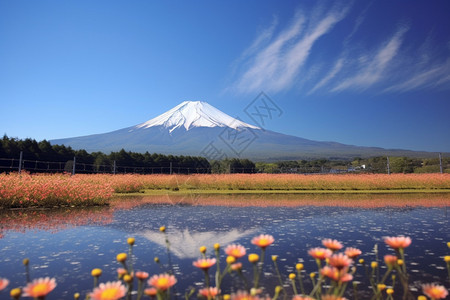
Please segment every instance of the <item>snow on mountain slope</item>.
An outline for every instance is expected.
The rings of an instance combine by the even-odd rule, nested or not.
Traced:
[[[162,126],[169,129],[169,133],[178,128],[184,127],[187,130],[196,127],[230,127],[234,129],[245,127],[255,129],[260,129],[260,128],[246,123],[232,117],[224,113],[207,103],[200,101],[185,101],[168,111],[148,121],[133,127],[136,129],[143,129],[158,126]]]

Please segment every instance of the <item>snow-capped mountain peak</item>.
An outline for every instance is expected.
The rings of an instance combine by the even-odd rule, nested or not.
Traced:
[[[248,124],[232,117],[226,114],[205,102],[199,101],[185,101],[168,111],[148,121],[138,125],[134,128],[139,129],[148,128],[156,126],[163,126],[171,132],[176,129],[183,127],[187,130],[196,127],[229,127],[235,129],[246,127],[254,129],[260,129],[259,127]]]

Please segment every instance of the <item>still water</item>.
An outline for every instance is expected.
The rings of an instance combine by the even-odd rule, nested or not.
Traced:
[[[434,282],[448,285],[447,272],[443,257],[450,254],[446,243],[450,240],[449,217],[450,195],[425,195],[325,196],[273,195],[185,196],[181,197],[167,196],[119,199],[107,207],[87,209],[70,209],[26,211],[0,211],[0,277],[10,279],[10,286],[0,293],[0,299],[8,299],[11,288],[25,285],[26,276],[22,260],[29,257],[31,278],[55,276],[58,286],[46,299],[71,299],[74,292],[80,292],[82,297],[91,290],[93,281],[90,272],[94,267],[104,270],[99,282],[117,280],[116,270],[121,266],[115,261],[116,254],[128,251],[127,237],[136,237],[134,266],[136,270],[148,271],[151,275],[171,271],[179,281],[174,288],[178,299],[191,287],[202,288],[204,277],[202,271],[192,266],[192,262],[200,257],[199,246],[208,247],[207,256],[214,256],[213,243],[219,243],[224,247],[229,244],[238,243],[247,248],[247,253],[260,253],[259,249],[250,243],[251,238],[262,233],[271,234],[275,239],[274,244],[267,248],[262,283],[271,295],[278,282],[270,255],[278,255],[280,270],[287,284],[287,274],[294,272],[295,263],[302,262],[305,266],[305,288],[310,289],[308,273],[317,270],[315,263],[306,253],[311,247],[320,247],[322,238],[332,238],[341,241],[345,247],[357,247],[364,253],[360,256],[370,263],[376,259],[375,244],[382,264],[382,256],[393,252],[383,243],[383,236],[409,235],[413,242],[406,252],[406,262],[411,275],[410,284],[412,290],[420,290],[420,283]],[[243,285],[237,276],[229,276],[224,280],[223,293],[229,293]],[[361,281],[360,292],[369,291],[362,267],[358,266],[359,270],[354,280]],[[165,236],[158,230],[161,225],[167,226],[167,236],[170,243],[170,252],[167,251]],[[246,277],[251,280],[251,265],[242,258]],[[154,257],[160,258],[160,264],[154,263]]]

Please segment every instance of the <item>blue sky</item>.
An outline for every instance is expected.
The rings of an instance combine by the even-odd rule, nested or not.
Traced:
[[[320,141],[335,141],[348,144],[417,150],[450,152],[450,1],[438,1],[256,1],[94,1],[22,1],[0,0],[0,133],[19,138],[53,139],[107,132],[138,124],[157,116],[185,100],[202,100],[235,117],[251,122],[244,110],[263,90],[284,113],[267,121],[266,129]]]

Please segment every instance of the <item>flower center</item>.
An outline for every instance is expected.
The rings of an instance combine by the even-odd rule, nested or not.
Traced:
[[[107,289],[103,291],[102,291],[101,295],[101,299],[105,299],[105,300],[109,299],[113,299],[117,298],[118,290],[114,288],[109,288],[111,289]]]
[[[263,238],[259,240],[259,244],[263,246],[268,244],[268,240],[264,238]]]
[[[157,281],[157,286],[162,289],[166,288],[168,286],[169,282],[167,278],[159,278]]]
[[[34,296],[45,296],[48,292],[48,288],[47,284],[43,283],[42,283],[35,285],[32,290]]]

